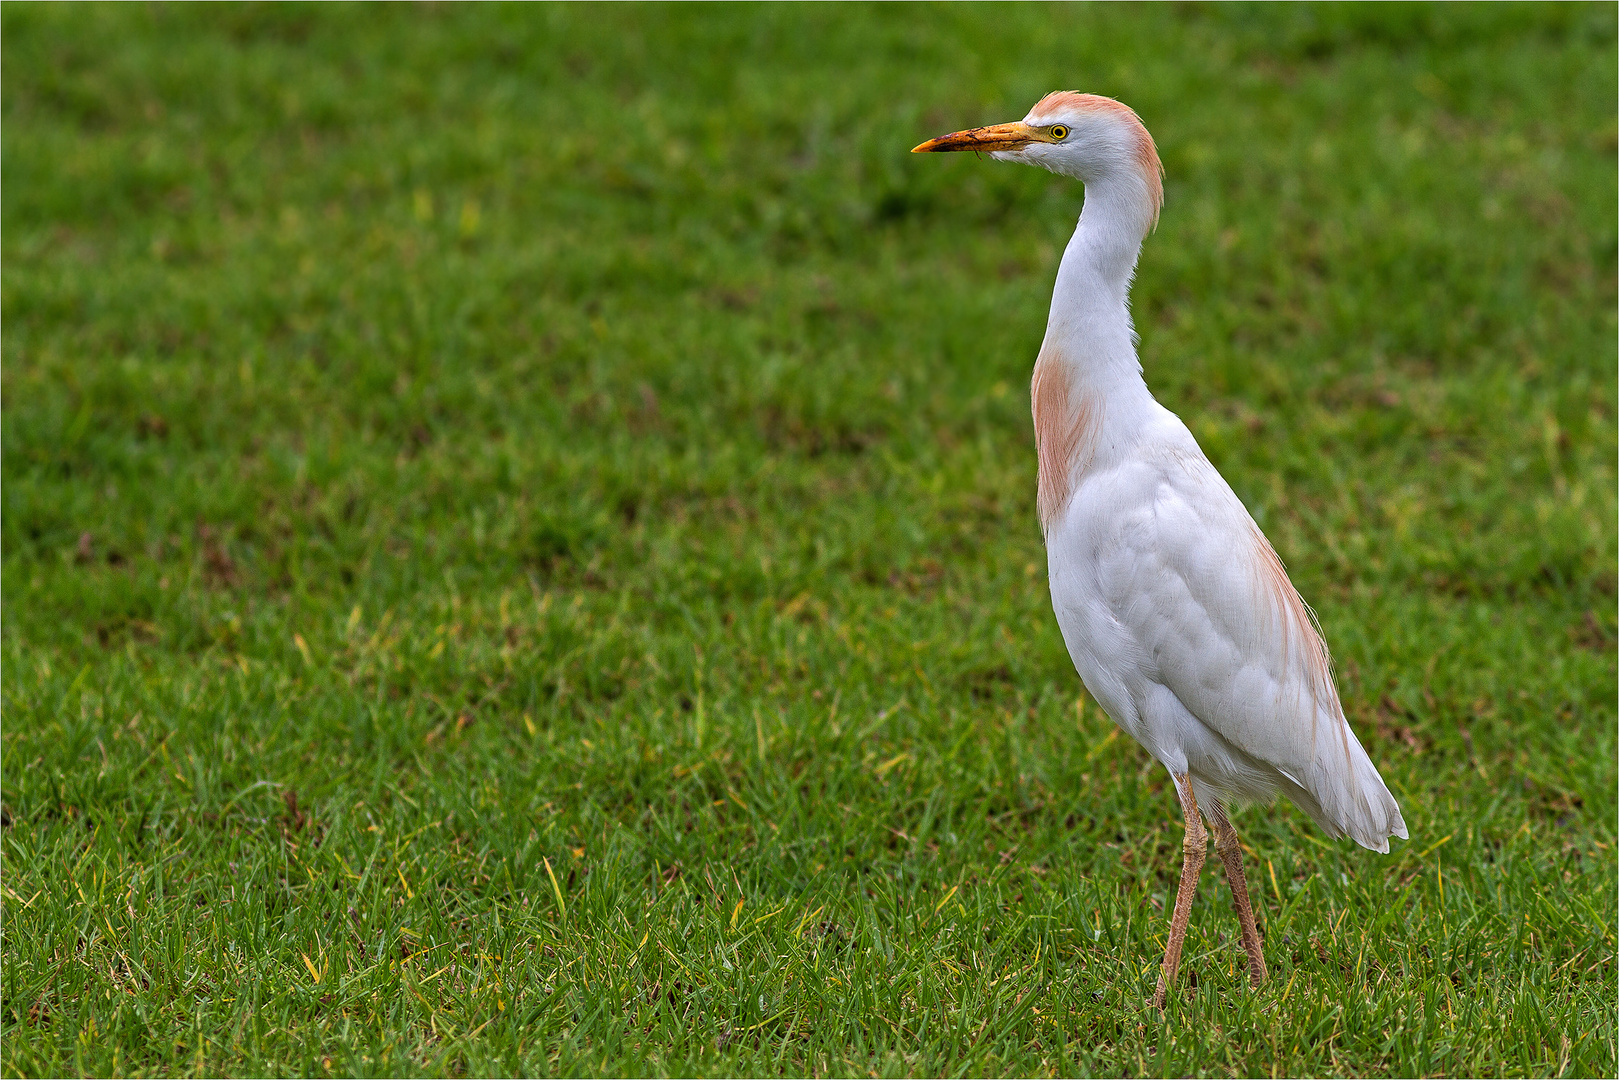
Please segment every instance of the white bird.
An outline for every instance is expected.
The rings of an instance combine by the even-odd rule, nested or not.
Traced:
[[[1179,418],[1155,400],[1143,379],[1128,302],[1139,251],[1162,208],[1162,168],[1153,140],[1133,110],[1108,97],[1057,91],[1041,99],[1022,121],[962,131],[924,142],[912,152],[981,151],[998,160],[1031,163],[1084,183],[1083,209],[1059,267],[1043,346],[1034,365],[1031,392],[1038,461],[1037,509],[1046,540],[1051,598],[1065,643],[1087,689],[1113,720],[1169,769],[1185,816],[1184,863],[1154,1004],[1163,1008],[1174,982],[1207,839],[1199,812],[1208,816],[1231,887],[1253,986],[1267,974],[1246,885],[1240,844],[1226,811],[1235,804],[1285,794],[1333,838],[1347,835],[1367,848],[1387,853],[1389,836],[1408,837],[1400,809],[1345,720],[1320,628],[1256,523]]]

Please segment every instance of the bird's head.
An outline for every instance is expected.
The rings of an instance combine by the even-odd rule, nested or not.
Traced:
[[[964,130],[929,140],[914,148],[913,153],[973,151],[989,153],[995,159],[1033,164],[1081,180],[1089,187],[1096,184],[1119,184],[1150,217],[1149,225],[1154,224],[1163,201],[1162,168],[1152,137],[1133,110],[1113,99],[1094,95],[1059,90],[1043,97],[1022,121]]]

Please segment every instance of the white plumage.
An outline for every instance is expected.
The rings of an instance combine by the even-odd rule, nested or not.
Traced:
[[[1084,208],[1057,275],[1046,337],[1033,371],[1032,400],[1039,461],[1039,512],[1047,544],[1051,594],[1060,629],[1082,680],[1109,716],[1170,770],[1186,815],[1185,864],[1156,1001],[1162,1006],[1175,976],[1193,893],[1207,845],[1199,808],[1210,817],[1233,890],[1254,983],[1266,975],[1241,865],[1241,850],[1224,808],[1283,792],[1332,837],[1349,836],[1365,847],[1386,853],[1390,836],[1408,836],[1399,808],[1345,719],[1320,631],[1261,530],[1178,417],[1154,400],[1142,377],[1127,301],[1137,257],[1162,205],[1161,168],[1152,139],[1134,113],[1116,100],[1060,91],[1041,100],[1022,122],[954,133],[916,147],[918,153],[978,149],[998,159],[1036,164],[1085,183]]]

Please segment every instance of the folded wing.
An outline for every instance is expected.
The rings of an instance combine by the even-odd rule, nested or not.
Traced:
[[[1115,550],[1105,557],[1102,587],[1114,617],[1132,634],[1160,681],[1196,719],[1237,749],[1280,774],[1279,786],[1332,836],[1349,835],[1366,847],[1386,852],[1388,835],[1406,836],[1398,806],[1347,724],[1332,677],[1328,651],[1312,614],[1290,582],[1279,558],[1234,493],[1206,459],[1177,456],[1159,470],[1150,501],[1122,519]]]

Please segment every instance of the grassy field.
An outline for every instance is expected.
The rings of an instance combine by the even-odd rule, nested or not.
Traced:
[[[3,944],[0,1069],[33,1074],[1613,1074],[1616,1068],[1616,60],[1614,7],[67,7],[8,4],[3,19]],[[1248,992],[1228,894],[1211,861],[1191,924],[1184,998],[1163,1015],[1148,1009],[1180,861],[1181,822],[1166,775],[1083,694],[1048,608],[1026,385],[1079,187],[1030,168],[906,154],[923,137],[1018,116],[1054,87],[1120,96],[1154,131],[1167,168],[1167,208],[1140,266],[1134,304],[1148,379],[1248,502],[1325,623],[1350,718],[1404,808],[1412,839],[1385,857],[1330,841],[1287,804],[1239,813],[1273,980]]]

